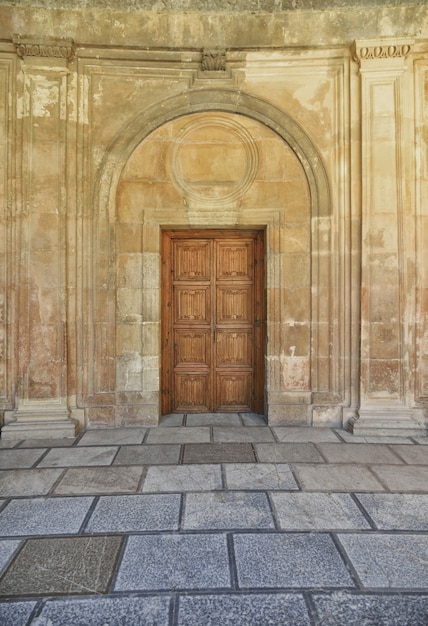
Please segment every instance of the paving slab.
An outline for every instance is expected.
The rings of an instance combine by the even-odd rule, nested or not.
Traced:
[[[340,464],[333,465],[309,464],[293,464],[292,468],[298,482],[304,490],[313,491],[353,492],[360,491],[384,491],[384,488],[369,469],[363,466]]]
[[[229,588],[231,584],[226,536],[205,534],[171,535],[145,535],[129,537],[114,587],[115,591],[159,590],[172,591],[182,589]]]
[[[150,466],[144,479],[142,490],[144,492],[176,492],[199,491],[208,491],[222,489],[222,484],[221,467],[218,465],[208,465],[155,466]]]
[[[270,495],[279,529],[288,530],[313,530],[321,531],[370,529],[370,525],[350,495],[346,493],[274,493]]]
[[[377,528],[383,530],[407,530],[428,531],[428,495],[424,494],[357,494],[358,499],[361,503],[374,522]]]
[[[159,424],[159,427],[179,427],[183,426],[184,422],[184,414],[171,414],[162,417]]]
[[[99,447],[63,448],[51,449],[38,465],[38,468],[51,467],[60,467],[79,466],[83,467],[97,465],[110,465],[116,455],[118,448],[110,446],[97,446]]]
[[[323,586],[340,588],[354,586],[351,578],[330,536],[326,534],[281,534],[277,533],[261,534],[236,534],[233,538],[239,588],[243,589],[258,588],[307,588]]]
[[[223,426],[227,427],[236,426],[242,426],[240,418],[238,414],[230,413],[221,413],[209,414],[203,413],[201,414],[188,414],[186,418],[186,424],[188,427],[201,426]]]
[[[148,494],[146,495],[120,496],[105,496],[100,498],[86,527],[85,532],[94,533],[120,533],[142,531],[170,531],[178,529],[181,503],[181,494]]]
[[[149,626],[168,626],[171,599],[167,596],[161,597],[94,597],[89,599],[77,598],[48,600],[33,626],[136,626],[140,625]]]
[[[236,463],[240,462],[245,463],[256,461],[252,445],[248,443],[219,443],[217,444],[188,444],[184,445],[183,463]]]
[[[248,529],[275,529],[274,522],[267,495],[263,493],[231,492],[218,492],[216,493],[193,493],[185,495],[185,502],[183,526],[184,530],[205,530]]]
[[[289,463],[293,462],[300,463],[324,463],[325,461],[321,454],[313,443],[260,443],[254,445],[257,457],[260,462],[276,462]]]
[[[55,498],[20,499],[12,500],[0,513],[0,536],[9,537],[40,535],[73,534],[78,532],[93,501],[92,497],[59,497]]]
[[[414,439],[415,442],[419,445],[428,445],[428,436],[423,436],[425,437],[419,437]]]
[[[76,438],[60,438],[54,439],[25,439],[19,443],[18,448],[43,448],[66,447],[70,447],[74,445]]]
[[[385,486],[387,490],[393,491],[412,492],[419,492],[428,493],[428,467],[416,465],[412,466],[380,465],[371,466],[372,471]],[[355,491],[359,491],[358,487]]]
[[[30,617],[36,606],[37,601],[32,600],[30,601],[16,601],[0,602],[0,624],[7,626],[27,626]],[[40,626],[44,626],[42,623]]]
[[[339,443],[319,443],[317,447],[327,461],[331,463],[345,463],[368,464],[392,464],[403,465],[402,461],[398,456],[394,454],[393,450],[382,444],[357,444],[350,446]]]
[[[0,573],[3,571],[8,563],[21,544],[21,541],[17,540],[0,540]]]
[[[244,427],[242,426],[238,427],[229,426],[225,427],[213,427],[213,439],[214,443],[244,443],[267,442],[274,442],[275,440],[269,427],[265,426],[257,427],[258,426]]]
[[[90,430],[84,433],[77,445],[79,446],[120,445],[141,444],[147,431],[146,428],[130,428],[98,429]]]
[[[12,564],[8,569],[0,582],[0,596],[12,597],[32,595],[47,595],[90,594],[105,593],[108,589],[109,585],[122,542],[122,537],[76,537],[74,538],[54,538],[32,539],[27,541]]]
[[[395,453],[399,455],[404,461],[410,465],[424,465],[428,466],[428,447],[424,446],[416,445],[411,446],[395,445],[393,449]]]
[[[321,427],[303,427],[299,426],[295,427],[290,426],[286,427],[279,426],[271,428],[279,442],[312,442],[316,443],[321,442],[336,442],[340,440],[332,429]]]
[[[363,585],[372,589],[378,588],[399,589],[426,589],[428,585],[428,535],[368,534],[339,534],[338,537],[359,577]]]
[[[332,594],[321,593],[312,595],[312,601],[315,607],[318,618],[317,624],[325,626],[428,626],[428,595],[423,596],[417,595],[384,595],[378,594],[364,595],[340,591]]]
[[[236,464],[232,463],[224,465],[225,481],[227,489],[276,490],[283,490],[298,489],[298,487],[289,465],[278,463],[266,463]]]
[[[170,464],[175,464],[179,461],[181,445],[167,444],[160,445],[152,444],[154,445],[121,446],[117,455],[114,460],[114,465],[147,465]]]
[[[179,597],[178,626],[240,626],[290,625],[297,626],[311,626],[307,608],[302,594],[281,594],[261,594],[241,595],[235,594],[223,595],[183,596]]]
[[[6,497],[33,496],[46,495],[51,489],[63,472],[63,469],[34,469],[30,470],[20,470],[0,471],[0,497]]]
[[[210,443],[210,427],[192,427],[190,428],[151,428],[146,440],[146,444],[172,444],[195,443]]]
[[[339,437],[341,439],[347,443],[358,444],[358,443],[375,444],[398,444],[415,445],[414,440],[409,437],[381,436],[358,436],[351,433],[345,430],[341,429],[334,429],[334,431]]]
[[[264,416],[252,413],[241,413],[240,415],[244,426],[266,426],[267,422]]]
[[[14,449],[12,450],[2,450],[0,454],[0,470],[9,469],[31,468],[42,456],[46,450],[44,449]]]
[[[67,469],[63,477],[55,488],[54,493],[58,495],[79,495],[117,493],[131,493],[136,492],[139,486],[143,472],[143,468],[132,466],[130,467],[91,467],[87,468],[83,471],[79,468]]]

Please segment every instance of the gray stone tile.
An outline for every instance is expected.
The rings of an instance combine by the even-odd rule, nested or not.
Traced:
[[[411,438],[402,437],[386,436],[357,436],[349,432],[342,429],[333,429],[339,436],[342,439],[347,443],[357,444],[361,443],[372,444],[400,444],[415,445]]]
[[[146,476],[144,480],[142,492],[176,492],[199,491],[208,491],[222,489],[221,467],[218,465],[183,465],[181,466],[152,466],[148,468]]]
[[[71,447],[75,442],[77,438],[59,438],[57,439],[26,439],[19,444],[18,448],[43,448],[66,447]]]
[[[393,449],[404,461],[410,465],[424,465],[428,466],[428,447],[424,446],[417,445],[409,446],[399,445],[395,445]]]
[[[180,494],[150,494],[144,495],[101,497],[96,506],[86,527],[85,532],[96,533],[119,533],[141,531],[170,531],[178,529],[181,500]]]
[[[7,626],[27,626],[28,620],[31,614],[36,607],[37,601],[29,601],[1,602],[0,600],[0,624]]]
[[[201,426],[215,426],[220,427],[241,426],[241,421],[238,414],[230,413],[224,413],[206,414],[188,414],[186,418],[186,423],[188,427]]]
[[[428,626],[428,596],[410,595],[371,595],[353,594],[343,591],[330,594],[322,593],[311,596],[319,618],[316,623],[325,626]]]
[[[423,589],[428,588],[428,536],[421,535],[339,534],[338,537],[354,567],[363,585],[370,588]]]
[[[249,427],[213,427],[213,441],[216,443],[244,443],[267,442],[274,442],[275,440],[270,429],[266,426],[259,427],[255,426]]]
[[[347,530],[370,529],[369,524],[349,494],[345,493],[301,493],[272,493],[271,498],[279,527],[284,530]]]
[[[226,480],[226,488],[231,489],[271,490],[282,490],[299,489],[289,466],[290,465],[275,463],[255,463],[251,464],[227,464],[224,468]]]
[[[95,429],[85,432],[77,445],[79,446],[122,445],[141,444],[147,431],[147,428],[130,428]]]
[[[83,470],[80,468],[74,468],[66,470],[64,476],[55,488],[54,493],[61,495],[82,495],[95,494],[118,493],[132,493],[137,491],[143,472],[143,467],[90,467]]]
[[[259,594],[243,595],[233,594],[225,595],[181,596],[179,600],[178,621],[178,626],[240,626],[290,625],[295,626],[310,626],[310,620],[303,596],[299,594],[279,594]]]
[[[304,463],[324,463],[325,461],[313,443],[260,443],[255,445],[256,455],[260,462],[280,462],[285,463],[289,462]]]
[[[298,482],[304,490],[323,491],[349,492],[368,491],[384,491],[383,486],[367,468],[355,465],[320,465],[322,464],[314,465],[294,464],[293,469]]]
[[[187,530],[202,530],[249,529],[274,529],[274,522],[266,493],[226,492],[218,492],[216,493],[194,493],[185,495],[185,503],[183,528]]]
[[[266,426],[267,424],[266,420],[264,416],[252,413],[243,413],[242,412],[241,417],[245,426]]]
[[[106,447],[98,446],[100,447],[63,448],[51,449],[38,465],[39,468],[48,467],[90,466],[97,465],[110,465],[117,451],[118,447]]]
[[[426,436],[422,437],[414,438],[414,441],[419,445],[428,445],[428,436]]]
[[[165,444],[163,445],[122,446],[114,460],[114,465],[147,465],[170,464],[178,463],[181,449],[181,445]]]
[[[64,471],[61,469],[35,469],[31,470],[13,470],[0,472],[0,496],[5,497],[32,496],[43,495],[47,494]]]
[[[379,529],[386,530],[407,530],[428,531],[428,495],[424,494],[357,494],[357,497]]]
[[[159,424],[159,427],[179,427],[183,426],[184,418],[184,414],[171,414],[162,417]]]
[[[272,427],[272,429],[279,442],[316,442],[314,443],[323,442],[337,442],[338,438],[332,429],[321,427],[301,427],[297,426],[293,427],[292,426],[286,427],[279,426],[277,427]]]
[[[331,463],[348,463],[371,464],[402,464],[400,458],[393,453],[386,445],[378,444],[356,444],[351,446],[338,443],[319,443],[318,448],[327,461]]]
[[[21,541],[17,540],[0,540],[0,573],[3,571],[18,548],[21,544]]]
[[[0,442],[0,449],[7,449],[18,448],[19,446],[22,442],[14,440],[7,440],[1,439]]]
[[[184,427],[182,428],[151,428],[146,441],[147,444],[169,444],[198,443],[210,443],[210,427]]]
[[[48,498],[11,500],[7,506],[0,513],[0,534],[6,537],[32,535],[67,534],[77,533],[79,530],[94,498],[86,497],[62,498]]]
[[[227,544],[225,535],[206,535],[202,534],[194,535],[146,535],[129,537],[114,587],[115,591],[160,590],[219,588],[230,588],[230,577]]]
[[[33,626],[137,626],[141,625],[148,626],[169,626],[170,597],[95,597],[88,599],[79,598],[51,600],[47,601],[37,621]]]
[[[2,450],[0,454],[0,469],[10,469],[31,468],[41,457],[45,451],[44,449],[14,449],[12,450]]]
[[[255,455],[251,444],[245,443],[220,443],[216,444],[188,444],[184,446],[183,463],[227,463],[232,462],[237,463],[241,462],[246,463],[255,461]]]
[[[422,466],[405,466],[385,465],[383,466],[373,466],[372,471],[385,485],[388,490],[392,491],[419,492],[428,493],[428,467]],[[359,491],[357,488],[355,491]]]
[[[234,536],[234,542],[239,588],[303,588],[316,587],[320,585],[331,587],[346,587],[353,586],[350,576],[330,536],[326,534],[238,534]]]
[[[103,593],[107,591],[122,542],[122,537],[99,537],[53,538],[31,539],[27,541],[10,567],[0,582],[0,596],[15,597],[30,595],[43,595],[94,594]]]

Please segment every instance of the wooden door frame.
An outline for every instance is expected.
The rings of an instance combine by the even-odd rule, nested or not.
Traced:
[[[255,296],[254,301],[254,404],[253,411],[260,414],[264,414],[265,370],[266,326],[265,277],[264,260],[265,238],[265,229],[255,228],[226,228],[222,229],[210,228],[187,229],[163,228],[161,232],[161,404],[161,416],[173,412],[173,349],[171,344],[172,339],[172,305],[170,298],[172,291],[172,273],[170,269],[170,261],[172,257],[172,239],[222,238],[247,235],[254,237],[254,260],[255,264],[254,279]]]

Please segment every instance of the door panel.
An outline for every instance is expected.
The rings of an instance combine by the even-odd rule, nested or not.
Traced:
[[[263,343],[264,323],[263,288],[263,233],[255,231],[164,231],[163,236],[162,287],[162,412],[263,411]]]

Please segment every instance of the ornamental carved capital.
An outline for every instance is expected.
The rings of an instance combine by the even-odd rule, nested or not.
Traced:
[[[215,50],[203,50],[202,54],[201,67],[202,71],[219,71],[226,72],[226,50]]]
[[[61,59],[69,62],[73,60],[75,56],[75,51],[74,40],[67,38],[49,38],[15,35],[14,34],[13,39],[17,54],[22,59],[29,57],[34,57],[56,59]]]
[[[411,52],[413,40],[396,38],[384,38],[375,40],[356,40],[352,46],[352,59],[360,65],[365,61],[400,59],[404,60]]]

